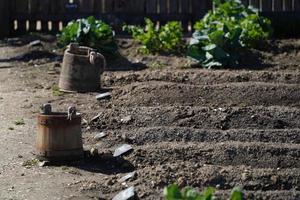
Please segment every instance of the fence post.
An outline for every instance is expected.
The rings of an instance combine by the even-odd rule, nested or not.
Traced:
[[[0,38],[8,37],[10,32],[10,8],[9,4],[10,0],[1,0],[0,3],[0,26],[1,24],[0,31]]]

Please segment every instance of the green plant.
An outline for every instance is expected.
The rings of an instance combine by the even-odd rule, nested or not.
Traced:
[[[211,187],[207,188],[202,192],[200,193],[198,192],[194,189],[190,187],[183,188],[181,191],[179,188],[176,184],[172,184],[170,185],[164,189],[164,196],[166,200],[211,200],[216,199],[214,195],[215,190]],[[236,187],[232,190],[229,200],[241,200],[243,199],[243,195],[240,188]]]
[[[58,37],[58,44],[61,46],[65,46],[72,42],[78,43],[82,45],[97,49],[101,54],[109,55],[116,54],[118,50],[118,47],[114,37],[114,33],[109,25],[100,20],[97,20],[91,16],[85,19],[77,19],[79,20],[69,22],[67,26],[63,29],[61,33]]]
[[[240,53],[243,49],[255,47],[262,41],[268,38],[272,33],[271,24],[270,20],[267,19],[258,15],[257,11],[251,7],[246,7],[238,0],[226,0],[223,4],[221,0],[213,0],[215,6],[214,10],[205,15],[203,19],[199,21],[194,25],[195,31],[188,47],[188,56],[198,61],[202,66],[207,68],[218,67],[236,66],[239,62]]]
[[[29,159],[31,160],[27,160],[23,162],[22,166],[27,167],[25,168],[30,168],[39,164],[39,160],[37,159]]]
[[[63,92],[61,92],[59,86],[57,85],[53,85],[52,88],[52,95],[55,96],[62,96],[63,94]]]
[[[153,53],[179,53],[183,47],[182,34],[183,30],[181,24],[175,21],[168,22],[166,25],[162,26],[158,29],[156,29],[155,24],[149,19],[145,17],[145,27],[135,26],[131,25],[127,25],[123,26],[123,30],[128,32],[132,35],[133,39],[137,41],[143,45],[140,49],[141,52],[146,54]]]
[[[14,124],[15,122],[15,125],[20,126],[21,125],[25,125],[25,123],[24,119],[20,118],[20,119],[15,120]]]

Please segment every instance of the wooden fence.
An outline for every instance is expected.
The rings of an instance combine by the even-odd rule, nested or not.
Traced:
[[[167,21],[174,20],[181,21],[185,31],[190,32],[193,23],[202,17],[206,12],[212,8],[211,0],[0,0],[0,26],[1,24],[0,36],[12,36],[29,32],[35,32],[35,31],[56,33],[71,20],[92,15],[103,20],[112,25],[117,32],[120,31],[121,25],[125,23],[132,24],[142,24],[145,17],[149,17],[159,24],[163,24]],[[272,19],[276,30],[281,31],[285,29],[290,33],[297,33],[300,19],[300,0],[241,0],[246,5],[251,5],[259,9],[262,14]]]

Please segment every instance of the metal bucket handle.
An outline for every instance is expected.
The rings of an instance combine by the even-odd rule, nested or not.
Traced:
[[[102,60],[103,61],[102,65],[103,64],[102,66],[104,66],[100,69],[101,73],[100,71],[101,75],[106,67],[106,63],[107,64],[104,56],[101,54],[93,50],[92,49],[89,53],[89,60],[92,65],[97,66],[99,64],[99,60]]]

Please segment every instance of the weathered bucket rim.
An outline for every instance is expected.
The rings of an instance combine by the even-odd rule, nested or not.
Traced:
[[[68,113],[66,112],[53,112],[49,114],[39,114],[39,117],[49,117],[62,118],[66,118],[68,117]],[[79,117],[77,118],[81,117],[81,113],[76,113],[76,115],[74,116],[71,117],[73,118],[75,118]]]
[[[65,53],[68,54],[72,55],[76,55],[76,57],[87,58],[89,58],[90,54],[93,51],[97,51],[94,49],[89,47],[83,46],[79,46],[79,45],[72,48],[68,48]]]

